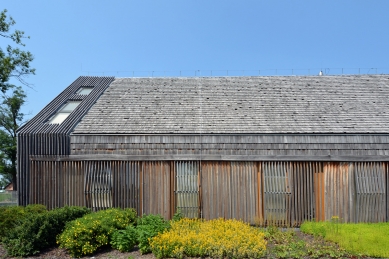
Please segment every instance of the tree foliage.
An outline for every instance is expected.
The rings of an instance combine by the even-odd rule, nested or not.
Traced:
[[[0,14],[0,36],[6,38],[10,39],[12,43],[13,43],[17,46],[15,47],[8,44],[4,49],[0,46],[0,90],[4,93],[13,86],[9,82],[11,78],[15,78],[25,85],[29,84],[25,81],[25,77],[31,74],[35,74],[35,69],[30,67],[30,64],[33,60],[33,55],[28,51],[23,50],[19,47],[24,47],[25,45],[22,40],[29,37],[24,36],[24,32],[19,30],[12,31],[12,26],[14,26],[15,22],[12,17],[7,17],[7,11],[5,8]]]
[[[16,132],[19,126],[23,124],[24,115],[21,111],[21,108],[25,102],[26,95],[25,94],[21,87],[14,87],[11,97],[4,94],[3,99],[0,108],[0,173],[10,180],[14,183],[14,189],[16,189],[16,171],[17,149],[17,137]]]
[[[25,46],[23,40],[30,37],[25,36],[23,31],[13,29],[15,22],[13,18],[7,15],[7,10],[0,11],[0,36],[9,40],[9,44],[5,46],[0,46],[0,91],[4,94],[0,100],[0,173],[3,177],[2,186],[6,180],[13,183],[16,190],[16,162],[17,156],[16,131],[23,122],[24,115],[21,111],[21,107],[25,102],[26,95],[20,86],[16,86],[10,81],[18,81],[24,85],[29,86],[25,79],[28,75],[35,74],[35,69],[30,67],[30,64],[33,60],[33,55],[28,51],[22,50]]]

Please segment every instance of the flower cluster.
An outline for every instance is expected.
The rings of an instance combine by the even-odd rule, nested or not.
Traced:
[[[151,249],[154,255],[159,258],[172,257],[178,258],[189,257],[204,257],[208,256],[222,258],[259,258],[265,255],[266,247],[266,242],[264,238],[264,233],[260,230],[250,226],[242,221],[234,220],[227,220],[221,219],[206,221],[185,218],[179,221],[172,222],[171,229],[152,238],[150,243]]]
[[[129,225],[134,223],[136,218],[136,212],[132,209],[127,209],[123,210],[119,209],[109,209],[86,215],[83,217],[73,221],[68,224],[63,232],[57,238],[57,242],[61,248],[66,248],[71,255],[75,257],[81,257],[81,256],[94,253],[100,246],[108,245],[112,235],[117,229],[124,229]]]

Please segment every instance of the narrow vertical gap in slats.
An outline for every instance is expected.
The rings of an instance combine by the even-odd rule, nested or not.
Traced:
[[[111,169],[112,183],[111,188],[112,186],[112,207],[119,207],[117,202],[117,198],[122,196],[120,195],[122,194],[117,193],[118,189],[119,189],[117,185],[117,170],[118,170],[120,166],[122,161],[111,161]]]
[[[385,221],[388,221],[389,219],[389,166],[388,162],[385,162],[384,164],[385,180],[385,184],[384,186],[386,194],[385,197],[385,206],[386,204],[385,213]]]
[[[170,161],[169,164],[170,168],[169,177],[169,183],[171,187],[170,194],[170,198],[169,196],[170,201],[169,208],[169,216],[171,219],[176,212],[176,199],[175,195],[176,189],[176,173],[175,168],[174,161]]]
[[[140,189],[139,191],[140,195],[139,202],[140,200],[139,209],[138,215],[143,215],[145,213],[144,210],[144,187],[145,183],[144,178],[144,173],[146,165],[146,162],[142,162],[140,169],[139,177],[140,177],[139,181],[140,185]]]
[[[262,166],[263,162],[258,162],[257,165],[257,173],[256,184],[257,188],[256,199],[256,221],[255,223],[259,225],[264,225],[263,205],[263,177]]]
[[[91,174],[89,173],[90,171],[90,162],[88,161],[86,161],[85,169],[84,191],[85,201],[85,203],[86,207],[90,208],[92,206],[91,201],[91,197],[90,188],[91,190],[90,182],[90,178]]]

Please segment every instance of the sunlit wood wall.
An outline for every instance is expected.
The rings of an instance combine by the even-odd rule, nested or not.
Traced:
[[[31,180],[29,202],[45,204],[49,209],[66,205],[87,206],[97,210],[109,207],[135,208],[140,215],[152,213],[159,214],[166,218],[171,218],[178,209],[189,217],[200,217],[205,219],[224,218],[234,218],[243,220],[252,224],[275,224],[285,226],[297,226],[307,220],[329,220],[336,215],[342,222],[382,222],[388,220],[388,164],[383,162],[272,162],[196,161],[62,161],[53,158],[51,162],[47,158],[43,160],[35,159],[31,160]]]

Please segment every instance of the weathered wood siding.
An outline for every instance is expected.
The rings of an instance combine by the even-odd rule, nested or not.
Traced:
[[[164,162],[159,161],[153,162],[149,161],[142,163],[141,182],[141,197],[140,201],[141,205],[141,215],[146,214],[159,214],[166,218],[171,218],[172,216],[171,212],[173,201],[172,185],[173,177],[171,173],[170,163],[163,161]]]
[[[258,164],[254,162],[202,162],[201,185],[202,217],[206,219],[224,218],[229,219],[233,218],[243,220],[254,224],[259,217],[257,214],[259,210],[257,199],[261,198],[258,193],[257,179],[258,175]]]
[[[355,181],[352,168],[355,165],[352,163],[325,163],[323,168],[325,177],[325,219],[330,219],[334,216],[336,216],[340,219],[345,222],[356,222],[355,213]]]
[[[262,161],[376,161],[389,161],[389,135],[295,135],[291,134],[281,135],[267,134],[269,135],[71,135],[71,155],[98,155],[105,157],[104,155],[131,156],[142,160],[209,160]]]
[[[84,183],[85,175],[89,162],[75,162],[43,161],[31,161],[31,167],[30,184],[29,188],[30,192],[28,204],[44,204],[50,209],[67,205],[86,206],[84,190]]]
[[[320,210],[316,210],[317,199],[323,195],[319,190],[315,190],[315,175],[322,172],[322,163],[314,162],[262,162],[264,194],[264,202],[265,206],[264,215],[265,222],[269,224],[274,224],[289,226],[299,225],[301,222],[314,219],[317,213],[320,215]],[[318,184],[323,185],[322,178]]]
[[[212,219],[221,217],[241,219],[252,224],[276,224],[284,226],[297,226],[306,220],[329,220],[336,215],[343,222],[382,222],[388,219],[387,193],[388,189],[388,163],[380,162],[307,162],[241,161],[99,161],[95,160],[81,161],[68,161],[69,157],[34,157],[31,162],[30,203],[41,203],[53,208],[68,205],[84,205],[97,210],[108,207],[134,207],[140,215],[152,213],[160,214],[169,219],[179,208],[186,216]]]
[[[356,201],[355,210],[356,217],[355,221],[360,222],[380,222],[386,220],[386,192],[387,192],[385,183],[387,172],[385,163],[360,163],[358,164],[354,164],[354,170]]]

